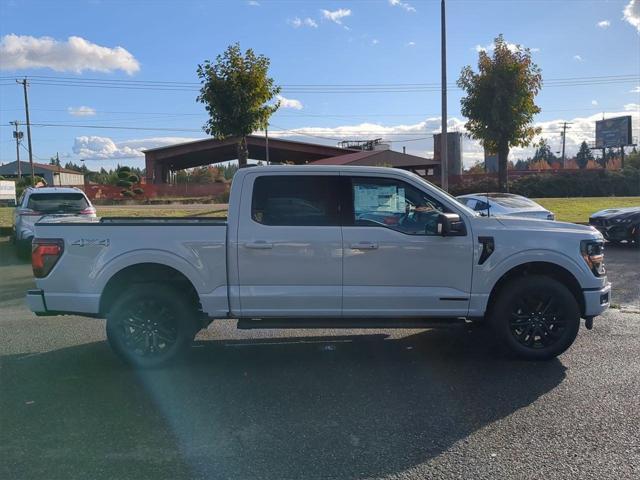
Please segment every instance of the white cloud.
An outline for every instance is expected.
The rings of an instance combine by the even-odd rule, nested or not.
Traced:
[[[575,55],[574,54],[573,59],[579,62],[582,62],[583,61],[583,57],[580,55]]]
[[[396,7],[396,6],[401,8],[408,12],[416,12],[416,10],[412,5],[407,2],[403,2],[400,0],[388,0],[388,3],[392,6]]]
[[[393,143],[394,148],[399,150],[402,145],[401,139],[410,139],[413,150],[421,155],[431,157],[433,148],[432,135],[441,131],[441,117],[431,117],[413,124],[385,125],[370,122],[332,127],[306,127],[283,131],[269,131],[270,136],[290,138],[305,138],[314,142],[335,145],[335,140],[349,139],[382,138]],[[595,122],[602,119],[601,112],[590,116],[535,122],[534,126],[542,128],[542,133],[534,139],[537,143],[542,137],[547,138],[553,150],[560,150],[560,125],[565,121],[572,123],[566,134],[566,145],[567,155],[574,155],[583,141],[592,142],[595,136]],[[463,140],[463,161],[465,166],[472,165],[475,161],[483,159],[483,148],[479,142],[464,135]],[[640,104],[627,104],[623,112],[607,112],[607,118],[624,115],[632,115],[633,126],[640,124]],[[531,145],[528,147],[511,149],[510,159],[515,160],[530,157],[535,153],[535,147]],[[453,117],[448,120],[449,131],[465,132],[464,126],[465,120]],[[634,136],[638,136],[638,127],[634,127]]]
[[[477,44],[474,48],[476,52],[492,52],[495,48],[495,42],[484,46]],[[520,45],[513,43],[507,42],[507,47],[511,52],[515,52],[522,48],[527,48]],[[532,53],[540,52],[540,48],[534,47],[533,48],[529,48]]]
[[[324,9],[321,10],[324,19],[329,20],[337,24],[342,25],[342,19],[347,17],[351,15],[351,9],[346,9],[340,8],[340,9],[332,11]]]
[[[611,23],[609,20],[602,20],[596,24],[597,27],[605,29],[609,27],[610,27]]]
[[[598,105],[598,101],[596,100],[592,100],[591,103],[591,105],[596,106]]]
[[[376,45],[379,44],[379,40],[377,39],[372,39],[371,42],[372,45]]]
[[[637,31],[640,32],[640,0],[631,0],[625,7],[623,11],[623,19],[636,28]]]
[[[317,28],[318,26],[317,22],[314,20],[308,17],[307,17],[303,19],[296,17],[288,21],[294,28],[306,27],[313,28]]]
[[[79,117],[92,116],[96,115],[96,111],[94,108],[86,106],[81,106],[77,107],[68,107],[67,110],[70,115]]]
[[[277,98],[280,103],[280,107],[285,108],[299,110],[303,109],[303,105],[299,100],[295,99],[289,99],[284,97],[280,95],[277,95]]]
[[[637,86],[633,89],[628,92],[630,93],[640,93],[640,85]]]
[[[36,37],[25,35],[8,34],[3,36],[0,42],[0,70],[15,70],[35,68],[49,68],[56,71],[68,71],[80,73],[86,70],[104,72],[121,70],[130,75],[140,70],[139,63],[130,52],[119,46],[112,48],[101,46],[90,42],[81,37],[71,36],[65,41],[59,41],[49,37]]]
[[[258,7],[260,6],[260,3],[258,1],[254,0],[249,0],[247,3],[249,6]]]
[[[89,160],[104,160],[113,159],[136,158],[144,156],[143,150],[153,148],[197,140],[196,138],[174,137],[155,137],[144,139],[134,139],[125,141],[117,142],[108,137],[92,136],[80,136],[75,138],[72,151],[81,158]]]
[[[415,42],[411,41],[407,43],[406,44],[405,46],[409,47],[413,47],[417,44]]]

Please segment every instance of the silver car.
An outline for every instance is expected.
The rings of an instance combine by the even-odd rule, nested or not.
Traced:
[[[509,216],[514,216],[539,219],[554,220],[556,215],[535,202],[525,197],[518,195],[506,193],[476,193],[456,197],[459,201],[468,207],[484,215]]]
[[[45,187],[37,188],[29,187],[23,193],[17,204],[14,213],[13,233],[12,237],[20,255],[27,255],[31,248],[31,242],[34,235],[34,224],[44,216],[52,215],[59,216],[79,216],[96,217],[96,211],[87,196],[82,190],[72,187]]]

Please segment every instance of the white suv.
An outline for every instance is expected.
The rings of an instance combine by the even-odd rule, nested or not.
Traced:
[[[65,215],[95,217],[97,212],[83,191],[74,187],[45,187],[37,188],[29,187],[24,192],[18,202],[14,212],[13,237],[18,253],[25,256],[30,252],[32,240],[34,236],[34,224],[43,217],[50,215],[60,216]]]

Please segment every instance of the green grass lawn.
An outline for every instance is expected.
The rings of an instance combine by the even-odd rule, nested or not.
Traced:
[[[534,200],[549,210],[555,213],[557,220],[571,222],[588,222],[589,215],[597,211],[609,208],[640,206],[640,197],[582,197],[580,198],[542,198]]]
[[[539,203],[556,214],[556,218],[561,221],[576,222],[587,222],[590,214],[596,211],[608,208],[621,207],[640,206],[640,197],[586,197],[584,198],[550,198],[534,199]],[[225,217],[227,212],[223,210],[216,210],[205,204],[201,209],[181,209],[179,205],[162,208],[149,208],[133,205],[129,208],[121,208],[97,207],[99,216],[181,216]],[[0,207],[0,227],[10,227],[12,223],[12,208]]]

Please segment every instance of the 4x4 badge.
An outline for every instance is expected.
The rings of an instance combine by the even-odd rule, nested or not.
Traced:
[[[71,245],[82,247],[89,246],[100,246],[105,247],[109,246],[109,239],[78,239],[80,240],[72,241]]]

